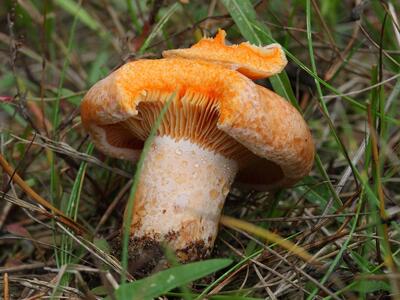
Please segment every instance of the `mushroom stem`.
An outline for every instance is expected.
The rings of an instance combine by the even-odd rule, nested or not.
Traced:
[[[131,227],[131,244],[130,249],[134,251],[137,258],[145,255],[147,249],[154,254],[155,247],[161,250],[160,246],[165,245],[173,249],[181,262],[191,261],[200,259],[210,254],[217,234],[219,219],[224,202],[238,169],[237,162],[213,151],[207,150],[188,140],[175,140],[168,136],[157,136],[154,141],[148,153],[140,176],[138,188],[135,197],[135,202]]]

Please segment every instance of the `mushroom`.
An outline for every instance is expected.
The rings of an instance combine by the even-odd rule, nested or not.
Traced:
[[[229,46],[225,45],[225,32],[221,30],[215,39],[203,39],[191,48],[167,51],[163,53],[166,58],[152,60],[144,59],[127,63],[93,86],[85,96],[81,105],[82,122],[98,149],[111,156],[136,162],[142,148],[157,117],[169,98],[174,95],[158,129],[151,147],[146,156],[136,193],[131,223],[130,242],[131,253],[137,258],[150,249],[165,244],[172,248],[181,262],[198,260],[210,254],[217,234],[218,223],[225,199],[235,178],[245,184],[265,189],[292,185],[308,173],[313,165],[314,147],[310,132],[300,113],[284,99],[270,90],[254,83],[251,79],[266,77],[281,71],[286,63],[286,59],[279,45],[258,47],[245,43]]]

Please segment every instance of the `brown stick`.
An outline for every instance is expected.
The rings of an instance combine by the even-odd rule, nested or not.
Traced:
[[[4,286],[3,290],[3,294],[4,300],[8,300],[10,299],[9,294],[9,286],[8,273],[5,273],[3,279]]]

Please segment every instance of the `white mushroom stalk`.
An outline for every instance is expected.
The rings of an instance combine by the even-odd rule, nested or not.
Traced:
[[[154,247],[166,246],[172,248],[180,261],[191,261],[206,257],[210,253],[217,235],[219,218],[227,195],[238,169],[238,164],[233,160],[213,151],[207,150],[188,140],[175,140],[168,136],[157,136],[154,141],[146,157],[139,181],[138,189],[135,196],[131,233],[131,245],[139,251],[132,251],[139,255],[147,250],[154,251]]]

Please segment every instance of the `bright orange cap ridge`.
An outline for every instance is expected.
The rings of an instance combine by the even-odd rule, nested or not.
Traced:
[[[280,73],[287,64],[287,60],[282,48],[279,44],[271,44],[267,46],[258,47],[247,42],[236,45],[225,45],[225,38],[226,34],[224,30],[219,30],[215,38],[204,38],[190,48],[182,49],[178,49],[163,51],[163,57],[169,58],[172,57],[180,57],[190,59],[201,59],[224,65],[239,72],[252,79],[259,79],[268,77]]]

